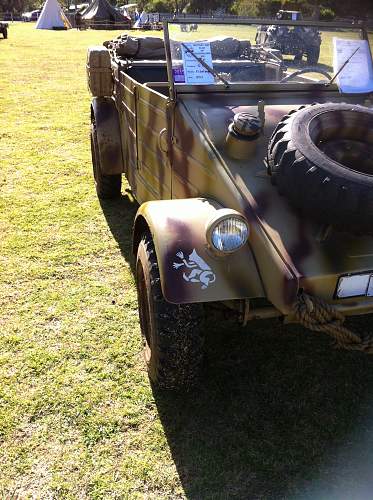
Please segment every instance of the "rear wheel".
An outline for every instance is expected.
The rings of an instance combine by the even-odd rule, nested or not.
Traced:
[[[92,119],[91,128],[91,151],[93,171],[97,195],[101,199],[111,199],[119,197],[121,193],[121,175],[106,175],[102,173],[100,158],[100,154],[97,133],[96,123],[94,119]]]
[[[312,66],[316,65],[318,62],[320,54],[320,46],[312,46],[307,49],[307,64],[311,65]]]
[[[8,35],[7,28],[4,28],[3,31],[3,38],[6,39],[8,38]]]
[[[303,51],[300,51],[296,52],[296,53],[294,57],[294,64],[296,65],[300,65],[302,63]]]
[[[204,345],[203,324],[203,308],[201,304],[171,304],[164,299],[161,288],[157,259],[153,242],[149,233],[146,231],[138,247],[136,267],[136,278],[140,324],[145,347],[144,352],[150,380],[162,389],[187,389],[195,385],[199,377],[203,362]]]

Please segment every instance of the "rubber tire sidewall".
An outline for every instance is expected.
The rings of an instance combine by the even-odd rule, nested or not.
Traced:
[[[106,175],[102,174],[100,159],[100,154],[97,135],[96,124],[94,119],[92,118],[90,135],[91,145],[91,152],[93,172],[97,196],[101,199],[114,199],[120,197],[121,193],[121,174],[111,175]]]
[[[159,344],[159,338],[156,326],[154,307],[154,298],[152,292],[152,288],[149,265],[150,264],[148,259],[147,252],[142,240],[139,245],[137,254],[136,269],[136,277],[140,323],[144,345],[144,356],[147,366],[149,376],[152,381],[156,383],[158,379],[158,370],[160,353],[158,348]],[[144,291],[139,289],[139,278],[140,270],[144,278],[145,290],[145,297],[141,296]],[[146,320],[144,318],[143,304],[142,300],[146,303],[149,312],[148,325],[144,324]],[[146,336],[144,332],[146,326],[150,327],[149,336]]]
[[[324,113],[345,111],[352,111],[360,113],[369,113],[373,116],[373,110],[363,107],[344,104],[329,104],[327,108],[323,105],[315,105],[301,110],[295,114],[291,127],[291,141],[297,150],[308,160],[314,165],[323,169],[324,172],[328,173],[334,177],[338,177],[346,181],[362,185],[373,188],[373,176],[355,171],[333,160],[327,156],[315,145],[310,136],[309,131],[309,126],[312,119]]]
[[[314,65],[316,65],[318,62],[320,55],[320,46],[312,46],[308,48],[307,53],[307,64]]]
[[[144,355],[150,380],[161,389],[174,390],[188,390],[196,384],[201,374],[204,358],[203,304],[171,304],[164,299],[162,291],[155,248],[150,233],[145,232],[138,246],[136,264],[136,281],[141,331],[145,346]],[[142,274],[144,278],[144,289],[139,285]],[[146,305],[148,313],[148,318],[145,317],[144,305]],[[149,331],[144,331],[148,325]]]

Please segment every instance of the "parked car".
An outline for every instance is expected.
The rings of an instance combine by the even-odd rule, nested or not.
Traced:
[[[25,22],[36,22],[42,10],[38,9],[30,12],[26,12],[22,14],[22,20]]]
[[[6,22],[0,21],[0,32],[3,36],[4,39],[6,39],[8,38],[8,34],[9,24]]]
[[[294,322],[332,335],[340,346],[373,352],[372,338],[365,341],[342,325],[345,316],[373,313],[373,106],[370,98],[373,82],[369,80],[373,67],[365,29],[357,25],[320,22],[316,29],[325,34],[320,45],[320,62],[297,70],[285,67],[280,54],[264,44],[255,45],[256,27],[251,20],[238,24],[198,22],[198,40],[182,27],[191,21],[175,19],[164,24],[165,47],[158,38],[122,37],[104,47],[91,47],[88,52],[88,81],[93,97],[91,105],[91,150],[96,194],[103,200],[121,196],[121,180],[124,173],[139,207],[132,230],[139,315],[149,376],[154,384],[167,389],[191,387],[199,377],[204,358],[205,316],[218,308],[244,325],[252,319],[279,318],[286,323]],[[329,44],[334,36],[336,49],[334,57]],[[353,64],[349,63],[359,49],[360,54]],[[220,38],[211,38],[211,33],[221,33]]]
[[[256,43],[279,50],[284,55],[294,55],[294,61],[299,64],[302,60],[303,56],[305,56],[309,65],[317,64],[319,58],[321,41],[320,34],[316,27],[298,25],[294,26],[280,25],[273,24],[269,26],[265,25],[259,26],[257,30]],[[281,20],[298,21],[302,21],[302,14],[298,11],[290,11],[280,10],[276,15],[276,19]]]

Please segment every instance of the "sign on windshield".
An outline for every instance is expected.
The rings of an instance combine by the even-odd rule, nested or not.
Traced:
[[[175,21],[168,23],[169,60],[174,87],[189,86],[223,85],[227,87],[239,83],[254,83],[269,82],[283,84],[291,83],[314,84],[336,82],[342,91],[352,92],[357,91],[363,92],[373,90],[373,72],[369,44],[362,40],[362,29],[353,27],[336,27],[303,25],[299,23],[291,24],[260,24],[192,23]],[[354,42],[362,46],[341,70],[342,66],[351,55],[347,48]],[[352,72],[356,77],[351,78]]]

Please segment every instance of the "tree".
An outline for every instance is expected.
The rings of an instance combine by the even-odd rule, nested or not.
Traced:
[[[316,19],[320,13],[322,18],[331,17],[334,13],[338,16],[342,17],[349,16],[361,17],[368,16],[373,16],[373,0],[358,0],[354,2],[344,2],[340,0],[235,0],[233,7],[234,12],[240,15],[265,17],[267,16],[272,17],[280,8],[288,10],[299,10],[306,16],[312,16]]]
[[[0,12],[9,12],[15,14],[36,9],[40,7],[40,1],[36,0],[0,0]]]

